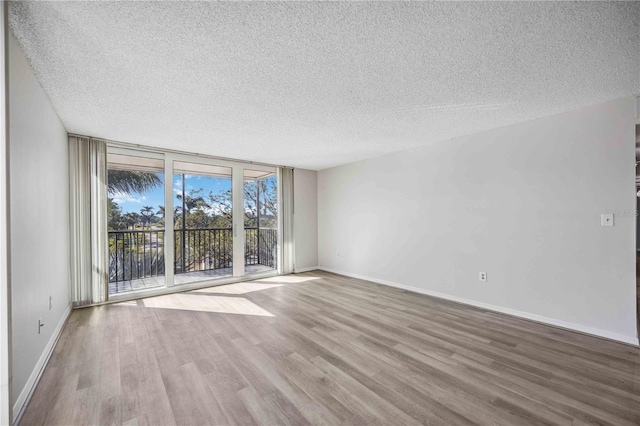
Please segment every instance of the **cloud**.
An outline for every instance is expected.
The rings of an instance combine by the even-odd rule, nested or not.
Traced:
[[[132,197],[128,194],[124,193],[117,193],[112,196],[113,201],[117,204],[122,204],[127,202],[134,203],[142,204],[147,198],[148,197],[144,196],[138,198]]]
[[[182,192],[182,181],[180,180],[175,180],[174,182],[173,191],[174,193],[178,193],[181,194]]]

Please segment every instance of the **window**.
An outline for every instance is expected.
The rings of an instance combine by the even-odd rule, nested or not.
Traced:
[[[243,163],[165,152],[137,150],[109,145],[107,149],[107,205],[109,257],[109,297],[124,297],[132,292],[154,290],[159,291],[167,287],[203,284],[215,280],[230,280],[249,275],[277,273],[279,251],[278,176],[276,167],[252,165],[247,169]]]

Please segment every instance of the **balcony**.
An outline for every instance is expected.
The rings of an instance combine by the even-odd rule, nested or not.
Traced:
[[[125,231],[109,231],[109,295],[164,286],[165,265],[164,254],[165,230],[127,230]],[[201,228],[197,229],[174,229],[174,283],[179,284],[232,276],[232,228]],[[249,274],[273,270],[277,268],[277,228],[245,228],[244,234],[245,242],[245,273]]]

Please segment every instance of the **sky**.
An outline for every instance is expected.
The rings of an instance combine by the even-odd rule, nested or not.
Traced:
[[[116,194],[112,196],[113,200],[121,207],[123,213],[132,212],[139,213],[144,206],[152,206],[156,213],[159,206],[164,206],[164,185],[144,193]],[[205,196],[212,192],[216,194],[223,192],[231,188],[231,178],[208,177],[196,175],[185,175],[185,193],[188,194],[190,190],[195,189],[203,188],[202,196]],[[174,197],[174,206],[180,205],[181,202],[175,196],[182,193],[182,175],[174,175],[173,189]],[[163,182],[164,180],[164,173],[155,173]]]

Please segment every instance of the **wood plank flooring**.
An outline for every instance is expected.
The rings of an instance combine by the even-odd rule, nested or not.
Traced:
[[[449,425],[493,424],[506,425],[588,425],[640,425],[640,349],[542,325],[495,313],[324,272],[317,271],[182,294],[173,306],[167,295],[160,305],[149,299],[74,311],[23,417],[21,425],[121,424],[126,425],[312,425],[393,425],[416,424]],[[239,298],[245,302],[227,303],[225,298]],[[224,305],[224,313],[215,310]]]
[[[637,323],[637,329],[639,334],[638,336],[640,339],[640,253],[637,253],[636,262],[636,301],[637,317],[636,315]]]

